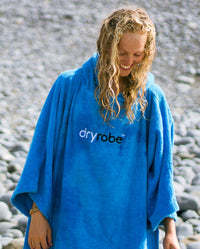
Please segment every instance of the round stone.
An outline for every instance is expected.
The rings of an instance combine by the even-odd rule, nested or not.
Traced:
[[[4,147],[0,144],[0,160],[7,161],[5,162],[10,162],[16,158]]]
[[[9,212],[9,208],[7,204],[1,201],[0,202],[0,221],[5,221],[10,219],[12,215],[10,211]]]
[[[191,187],[190,185],[185,188],[185,192],[189,193],[193,193],[192,192],[197,194],[200,193],[200,186],[196,185],[192,185]]]
[[[183,83],[188,84],[191,85],[189,84],[194,84],[195,81],[193,77],[183,76],[185,75],[180,75],[177,79],[177,81]]]
[[[183,249],[187,249],[186,245],[183,243],[178,243],[180,244],[180,248]]]
[[[193,196],[187,193],[178,193],[177,195],[177,199],[180,209],[180,211],[194,210],[197,211],[199,210],[199,199],[195,196]]]
[[[187,249],[200,249],[200,242],[193,242],[187,245]]]
[[[7,232],[12,234],[13,238],[19,238],[23,237],[23,234],[20,230],[16,229],[8,229]]]
[[[195,226],[194,228],[194,232],[198,234],[200,234],[200,224],[199,226]]]
[[[9,243],[14,239],[10,237],[0,237],[0,244],[1,244],[3,249],[12,249],[10,248],[7,247]],[[13,247],[11,248],[13,249]]]
[[[4,237],[8,237],[13,238],[13,234],[7,231],[0,236]]]
[[[178,175],[182,176],[186,181],[186,182],[190,184],[191,183],[193,178],[195,175],[195,173],[194,173],[192,168],[190,167],[184,166],[180,166],[182,167],[177,167],[178,173]]]
[[[188,223],[192,225],[194,227],[200,226],[200,222],[199,217],[195,218],[191,218],[186,221],[186,223]]]
[[[181,225],[180,223],[180,225],[176,227],[177,235],[178,239],[181,240],[192,235],[193,235],[193,228],[191,224],[182,223]]]
[[[200,185],[200,173],[196,174],[192,180],[192,185]]]
[[[6,232],[7,232],[7,230],[15,227],[17,225],[15,223],[9,222],[0,222],[0,234],[2,234]]]
[[[26,216],[22,215],[21,215],[18,220],[18,224],[17,227],[24,233],[26,230],[28,218]]]
[[[176,194],[181,193],[183,193],[185,188],[184,185],[183,186],[180,182],[174,181],[174,186],[175,192]]]
[[[6,203],[10,209],[12,206],[11,201],[11,197],[13,192],[9,191],[11,192],[8,192],[0,196],[0,201]]]
[[[8,242],[3,248],[6,249],[11,249],[15,248],[18,249],[22,249],[24,244],[24,238],[15,238],[17,239],[12,239],[9,241]]]
[[[183,220],[186,220],[194,218],[199,219],[199,215],[197,214],[198,213],[193,210],[188,210],[184,212],[181,214],[181,218],[182,216]]]
[[[191,143],[191,144],[195,143],[195,140],[191,137],[177,137],[175,141],[174,142],[175,145],[177,146],[189,144]]]
[[[194,22],[189,22],[188,25],[189,28],[193,30],[199,29],[197,28],[199,27],[198,23]]]

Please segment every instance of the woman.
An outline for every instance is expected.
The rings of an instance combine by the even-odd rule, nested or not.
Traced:
[[[154,82],[154,76],[149,72],[155,53],[155,27],[145,11],[141,9],[121,9],[114,12],[104,20],[97,43],[97,53],[80,68],[63,73],[59,76],[51,90],[41,113],[22,175],[12,198],[13,204],[22,212],[29,217],[24,248],[38,249],[42,248],[97,249],[158,249],[158,226],[163,223],[166,233],[164,241],[164,249],[179,249],[175,228],[176,212],[178,208],[173,188],[172,169],[172,157],[173,123],[170,111],[163,92]]]

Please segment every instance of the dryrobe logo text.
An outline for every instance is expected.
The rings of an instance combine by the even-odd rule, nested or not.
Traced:
[[[96,140],[97,141],[107,142],[112,143],[116,143],[121,144],[123,141],[123,137],[126,135],[118,136],[116,137],[111,134],[112,133],[106,134],[104,134],[92,132],[87,130],[87,128],[84,129],[79,132],[79,135],[80,137],[85,139],[92,143]]]

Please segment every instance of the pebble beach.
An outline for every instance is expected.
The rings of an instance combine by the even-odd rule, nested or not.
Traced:
[[[181,249],[200,249],[200,243],[200,0],[171,0],[161,1],[155,0],[143,1],[113,0],[109,1],[75,0],[68,1],[64,0],[43,0],[39,1],[17,0],[0,0],[0,7],[0,249],[22,249],[27,220],[10,202],[10,198],[16,186],[22,172],[37,120],[44,102],[51,87],[60,73],[70,69],[80,67],[96,50],[96,41],[102,20],[114,10],[125,6],[134,5],[145,8],[156,25],[157,33],[157,55],[153,64],[152,69],[156,83],[165,91],[174,120],[175,135],[174,140],[174,185],[180,210],[176,224],[177,233]],[[163,249],[162,242],[164,234],[163,228],[160,226],[160,245],[159,249]]]

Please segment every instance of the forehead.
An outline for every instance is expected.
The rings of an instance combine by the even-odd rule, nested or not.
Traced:
[[[124,50],[129,52],[133,52],[137,50],[139,50],[143,51],[146,43],[147,37],[147,33],[137,32],[128,32],[123,34],[121,39],[118,45],[119,50]]]

